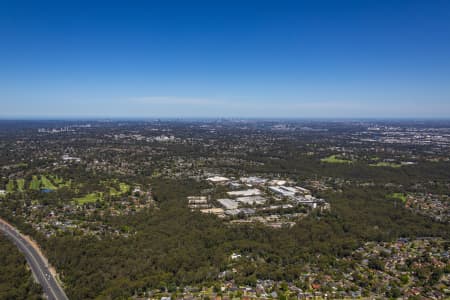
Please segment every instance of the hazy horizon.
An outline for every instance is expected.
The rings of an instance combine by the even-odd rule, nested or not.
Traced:
[[[135,122],[146,121],[281,121],[279,122],[289,121],[326,122],[369,122],[396,121],[405,122],[409,121],[416,122],[437,122],[441,121],[445,122],[450,121],[450,117],[425,117],[421,118],[409,117],[394,117],[390,118],[378,117],[317,117],[253,117],[185,117],[142,117],[138,116],[130,117],[122,117],[118,116],[106,117],[89,117],[77,116],[69,117],[57,116],[51,117],[43,116],[1,117],[0,115],[0,121],[34,121],[38,122],[53,121],[65,121],[70,122],[83,121],[90,122],[113,121],[111,122],[126,121]]]

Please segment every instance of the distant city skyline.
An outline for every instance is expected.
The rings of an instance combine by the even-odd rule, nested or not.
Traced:
[[[70,3],[65,1],[37,1],[25,4],[7,1],[0,2],[0,119],[27,118],[286,118],[450,118],[450,1],[378,1],[209,1],[136,2],[78,1]]]

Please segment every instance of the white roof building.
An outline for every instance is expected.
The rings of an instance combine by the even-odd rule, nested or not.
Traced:
[[[200,212],[205,213],[213,214],[218,215],[223,215],[224,211],[222,208],[208,208],[206,209],[201,209]]]
[[[207,180],[214,183],[225,182],[229,181],[230,179],[225,177],[219,176],[215,176],[207,178]]]
[[[253,196],[260,195],[261,193],[261,191],[257,189],[247,189],[249,190],[237,191],[233,191],[227,192],[228,195],[233,197],[246,196]]]
[[[297,194],[308,194],[310,193],[309,190],[296,186],[297,187],[278,186],[270,186],[269,189],[270,190],[275,193],[287,197],[292,197],[296,195]]]
[[[226,209],[234,209],[238,208],[238,204],[235,200],[224,198],[226,199],[218,199],[217,201]]]
[[[268,183],[270,184],[277,185],[281,186],[279,185],[284,185],[286,184],[286,180],[272,180]]]
[[[241,177],[240,180],[241,182],[252,185],[260,185],[265,183],[266,181],[267,183],[267,179],[254,176],[250,176],[252,177]]]
[[[250,196],[240,197],[236,198],[236,201],[246,204],[251,205],[259,205],[264,204],[267,200],[263,197],[258,195],[256,196]]]
[[[290,190],[288,189],[284,189],[287,187],[281,186],[270,186],[269,189],[270,190],[275,193],[286,197],[291,197],[295,195],[295,191]]]
[[[208,201],[206,196],[189,196],[190,197],[187,197],[189,205],[190,204],[206,204]]]
[[[80,162],[81,160],[81,159],[76,157],[72,157],[66,154],[62,156],[62,160],[67,161],[71,161]]]

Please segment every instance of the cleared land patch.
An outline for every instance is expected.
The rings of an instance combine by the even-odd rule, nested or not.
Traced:
[[[38,190],[40,189],[40,185],[41,183],[37,176],[33,174],[32,179],[30,183],[30,189],[34,190]]]
[[[341,158],[336,155],[332,155],[321,159],[321,162],[328,163],[345,163],[345,164],[349,163],[353,163],[353,161]]]
[[[383,167],[400,168],[402,165],[401,164],[388,162],[377,162],[379,163],[371,164],[370,165],[370,166],[375,167]]]
[[[74,198],[73,200],[78,204],[83,205],[81,204],[92,203],[99,201],[102,201],[103,199],[103,194],[101,193],[97,193],[97,192],[95,193],[91,193],[86,195],[82,197]]]
[[[10,193],[14,192],[15,186],[14,180],[10,179],[7,184],[6,186],[6,190],[9,194]]]
[[[118,187],[120,189],[117,189],[117,180],[113,180],[112,183],[107,181],[102,182],[105,186],[109,186],[109,194],[112,196],[119,196],[128,193],[128,192],[130,189],[130,185],[127,185],[129,184],[123,182],[119,182]],[[115,186],[110,186],[113,185]]]
[[[41,178],[41,184],[42,188],[52,190],[56,190],[57,188],[46,176],[42,175],[41,174],[40,180]]]
[[[406,202],[406,195],[403,193],[392,193],[387,196],[388,198],[401,200],[402,202]]]
[[[24,192],[25,190],[25,179],[19,179],[15,182],[17,182],[17,188],[19,192]]]

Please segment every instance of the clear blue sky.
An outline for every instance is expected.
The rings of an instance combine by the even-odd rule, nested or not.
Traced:
[[[0,5],[0,118],[24,117],[297,117],[302,118],[375,117],[450,118],[450,1],[379,0],[293,1],[85,1],[25,1],[3,0]]]

